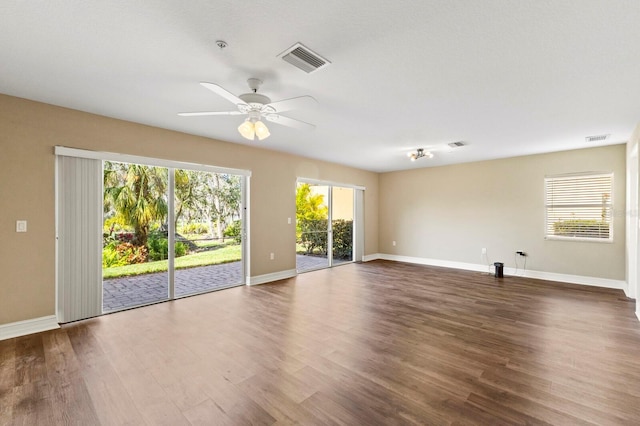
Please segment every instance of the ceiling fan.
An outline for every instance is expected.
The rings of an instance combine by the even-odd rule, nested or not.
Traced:
[[[270,135],[268,128],[261,120],[263,118],[271,122],[302,130],[313,130],[315,125],[281,115],[282,112],[317,104],[316,100],[310,96],[303,96],[272,102],[269,97],[257,93],[262,81],[255,78],[249,78],[247,82],[252,92],[237,96],[216,84],[202,81],[201,85],[236,105],[238,110],[224,111],[184,112],[177,115],[184,116],[238,115],[249,115],[237,129],[245,139],[253,140],[257,137],[261,141]]]

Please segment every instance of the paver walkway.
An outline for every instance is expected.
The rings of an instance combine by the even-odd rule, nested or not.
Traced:
[[[132,307],[167,300],[168,298],[168,278],[166,272],[162,272],[135,276],[103,280],[103,312],[108,313]],[[175,287],[176,297],[180,297],[203,292],[242,285],[242,265],[240,261],[223,264],[175,270]],[[311,256],[297,255],[297,270],[304,270],[317,269],[328,266],[326,258]],[[345,263],[344,261],[335,261],[334,264]]]

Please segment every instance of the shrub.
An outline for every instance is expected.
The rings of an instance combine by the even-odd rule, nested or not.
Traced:
[[[134,234],[130,232],[121,232],[116,234],[116,239],[120,242],[125,242],[130,243],[132,242],[134,238]]]
[[[146,262],[148,257],[148,251],[146,247],[142,246],[136,246],[128,242],[122,242],[112,241],[103,248],[102,255],[102,264],[104,268],[127,265]]]
[[[554,230],[554,235],[558,236],[575,237],[582,237],[601,238],[605,239],[609,238],[610,227],[609,223],[597,220],[577,219],[571,219],[569,220],[558,221],[553,224]]]
[[[156,234],[150,235],[148,240],[149,258],[152,261],[164,260],[168,258],[168,242],[167,238],[160,237]]]
[[[340,219],[332,221],[333,225],[333,257],[339,259],[352,259],[353,241],[353,221],[349,220]]]
[[[300,235],[300,242],[306,250],[306,254],[318,254],[323,255],[327,254],[327,219],[310,220],[304,219],[299,221]]]
[[[179,257],[186,255],[188,251],[187,245],[185,243],[179,242],[175,242],[174,251],[174,255],[176,258]]]
[[[240,243],[242,238],[241,235],[242,229],[240,220],[235,220],[232,224],[227,226],[224,232],[225,236],[233,238],[235,242]]]
[[[165,237],[154,233],[149,236],[148,242],[149,258],[151,261],[166,260],[168,257],[168,239]],[[188,251],[187,245],[181,242],[175,242],[174,249],[174,257],[180,257],[185,255]]]
[[[299,222],[299,242],[305,249],[306,254],[313,254],[326,255],[328,251],[327,244],[327,220],[323,219],[315,220],[306,220],[304,219]],[[353,221],[349,220],[340,219],[332,221],[333,231],[333,257],[339,259],[351,259],[353,247]]]
[[[194,223],[189,223],[181,227],[180,233],[185,234],[205,234],[209,232],[209,228],[206,224],[202,223],[198,223],[196,222]]]
[[[116,248],[116,250],[120,256],[126,260],[127,264],[132,264],[143,263],[147,261],[148,251],[146,247],[142,246],[136,246],[128,242],[124,242],[119,244]]]
[[[116,249],[118,242],[113,241],[103,247],[102,254],[102,267],[107,268],[127,265],[126,259],[122,258],[121,257]]]

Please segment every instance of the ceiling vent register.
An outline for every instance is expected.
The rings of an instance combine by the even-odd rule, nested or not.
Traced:
[[[454,142],[448,143],[448,146],[452,148],[457,148],[462,147],[466,145],[466,143],[462,141],[456,141],[458,142]]]
[[[606,135],[601,135],[589,136],[585,137],[586,142],[598,142],[606,140],[609,136],[609,134],[604,134]]]
[[[331,62],[309,49],[300,43],[297,43],[279,55],[283,60],[307,73],[312,73],[329,66]]]

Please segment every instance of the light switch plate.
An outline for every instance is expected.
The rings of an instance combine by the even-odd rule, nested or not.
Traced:
[[[17,220],[16,223],[16,232],[27,232],[27,221],[25,220]]]

